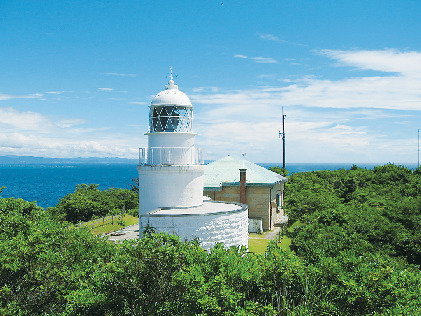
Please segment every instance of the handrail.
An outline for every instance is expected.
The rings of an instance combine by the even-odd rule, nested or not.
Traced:
[[[201,148],[191,147],[149,147],[147,148],[139,148],[139,164],[142,165],[193,165],[204,164],[203,154]]]

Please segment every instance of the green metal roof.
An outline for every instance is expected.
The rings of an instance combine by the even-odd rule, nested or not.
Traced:
[[[288,179],[278,174],[244,159],[232,156],[227,156],[207,165],[206,164],[204,176],[204,190],[213,191],[217,191],[221,190],[223,185],[230,185],[232,186],[239,185],[240,177],[240,173],[239,169],[246,169],[246,186],[272,186],[279,182],[286,182]]]

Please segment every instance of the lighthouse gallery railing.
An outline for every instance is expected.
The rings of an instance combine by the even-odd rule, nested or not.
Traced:
[[[139,164],[154,165],[191,165],[204,164],[203,154],[201,148],[191,147],[150,147],[148,148],[139,148]]]

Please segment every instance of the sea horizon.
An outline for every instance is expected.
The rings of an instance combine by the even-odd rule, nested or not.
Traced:
[[[50,157],[28,156],[4,155],[0,157],[0,165],[9,165],[54,164],[114,164],[120,164],[137,165],[140,159],[132,158],[110,157]],[[306,165],[310,164],[315,165],[358,165],[356,166],[363,165],[376,166],[380,165],[391,164],[402,166],[406,166],[417,167],[417,163],[413,162],[395,162],[391,161],[383,162],[331,162],[286,162],[286,166],[291,165]],[[257,162],[251,161],[259,165],[282,166],[283,162]],[[216,160],[214,159],[204,159],[205,165]]]

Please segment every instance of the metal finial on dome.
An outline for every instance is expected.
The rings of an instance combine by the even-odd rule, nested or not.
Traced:
[[[178,85],[176,85],[174,84],[174,80],[172,79],[174,79],[172,66],[170,66],[170,72],[169,77],[170,79],[168,85],[165,86],[167,90],[171,90],[173,89],[178,90]]]
[[[170,80],[173,80],[173,70],[171,65],[170,67],[170,73],[169,77],[170,75]]]

